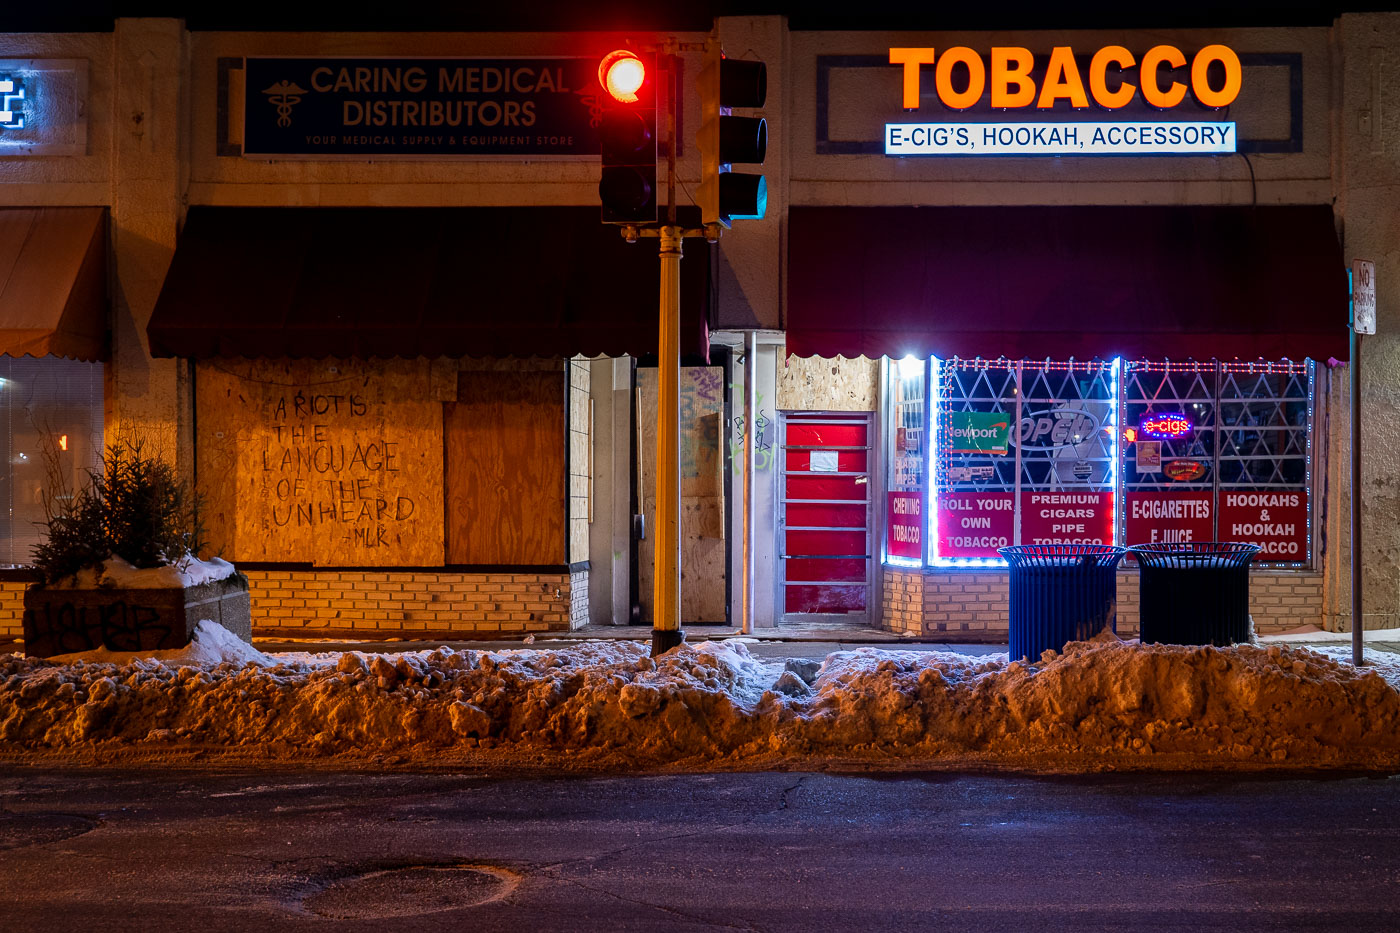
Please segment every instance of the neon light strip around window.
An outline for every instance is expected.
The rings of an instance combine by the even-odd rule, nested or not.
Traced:
[[[1109,460],[1109,485],[1112,491],[1113,543],[1120,544],[1121,531],[1116,516],[1121,500],[1121,474],[1117,467],[1121,453],[1119,441],[1119,384],[1124,368],[1124,360],[1116,357],[1109,361],[1022,361],[1027,365],[1049,371],[1110,372],[1109,399],[1110,412],[1109,417],[1112,455]],[[937,530],[938,512],[938,476],[935,469],[929,469],[929,503],[927,526],[928,544],[926,550],[929,566],[951,568],[1006,568],[1007,562],[1001,558],[946,558],[939,555]],[[943,361],[934,357],[930,391],[931,409],[939,413],[929,440],[932,455],[937,456],[937,425],[943,423],[942,372]],[[948,364],[978,370],[1014,368],[1018,363],[1004,358],[996,360],[965,360],[954,357]]]

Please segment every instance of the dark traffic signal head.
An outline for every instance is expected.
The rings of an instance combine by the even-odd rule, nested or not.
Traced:
[[[697,139],[702,161],[702,175],[699,196],[703,222],[729,225],[732,219],[762,219],[766,210],[766,182],[763,175],[730,172],[733,163],[762,164],[766,158],[767,128],[764,118],[732,115],[732,108],[761,108],[766,101],[766,66],[764,62],[727,59],[717,45],[711,45],[699,81],[702,114]]]
[[[606,93],[600,98],[604,107],[599,126],[601,169],[599,188],[603,222],[622,224],[654,223],[657,218],[657,144],[654,75],[655,55],[641,56],[626,49],[610,53],[601,60],[598,73],[600,85]]]

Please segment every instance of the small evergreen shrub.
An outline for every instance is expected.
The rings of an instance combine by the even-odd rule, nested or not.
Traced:
[[[34,564],[49,584],[88,567],[97,567],[110,556],[119,556],[139,569],[178,563],[189,554],[198,554],[204,546],[199,497],[190,491],[166,461],[144,454],[141,441],[113,443],[106,450],[100,471],[89,474],[89,484],[56,509],[52,497],[46,506],[46,541],[34,547]]]

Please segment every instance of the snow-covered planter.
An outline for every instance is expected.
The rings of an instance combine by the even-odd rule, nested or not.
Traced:
[[[166,650],[186,646],[199,621],[213,621],[246,641],[252,636],[247,581],[223,560],[200,561],[193,556],[203,550],[198,497],[187,488],[167,462],[144,453],[141,441],[109,445],[100,470],[90,474],[90,482],[75,494],[66,493],[63,474],[50,460],[47,539],[34,549],[34,562],[44,579],[26,590],[23,628],[27,655],[41,657],[105,648],[112,651]]]
[[[88,569],[50,584],[35,583],[26,590],[23,626],[25,653],[31,657],[44,657],[105,648],[111,651],[143,651],[174,649],[189,644],[193,631],[201,621],[213,621],[245,641],[251,641],[250,602],[246,578],[235,572],[234,566],[217,558],[138,570],[119,557],[106,560],[100,570]]]

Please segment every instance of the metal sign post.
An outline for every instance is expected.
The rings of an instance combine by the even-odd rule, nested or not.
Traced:
[[[1350,383],[1351,405],[1350,430],[1351,464],[1351,567],[1353,664],[1363,665],[1363,635],[1362,504],[1361,466],[1362,458],[1360,420],[1361,381],[1360,377],[1362,336],[1375,334],[1376,320],[1374,263],[1366,260],[1354,260],[1352,266],[1352,315],[1350,335]]]
[[[744,416],[742,534],[743,573],[742,588],[741,629],[744,634],[752,634],[753,628],[755,566],[753,544],[753,488],[755,477],[755,421],[757,413],[756,395],[757,347],[757,332],[751,329],[746,336],[744,364]]]

